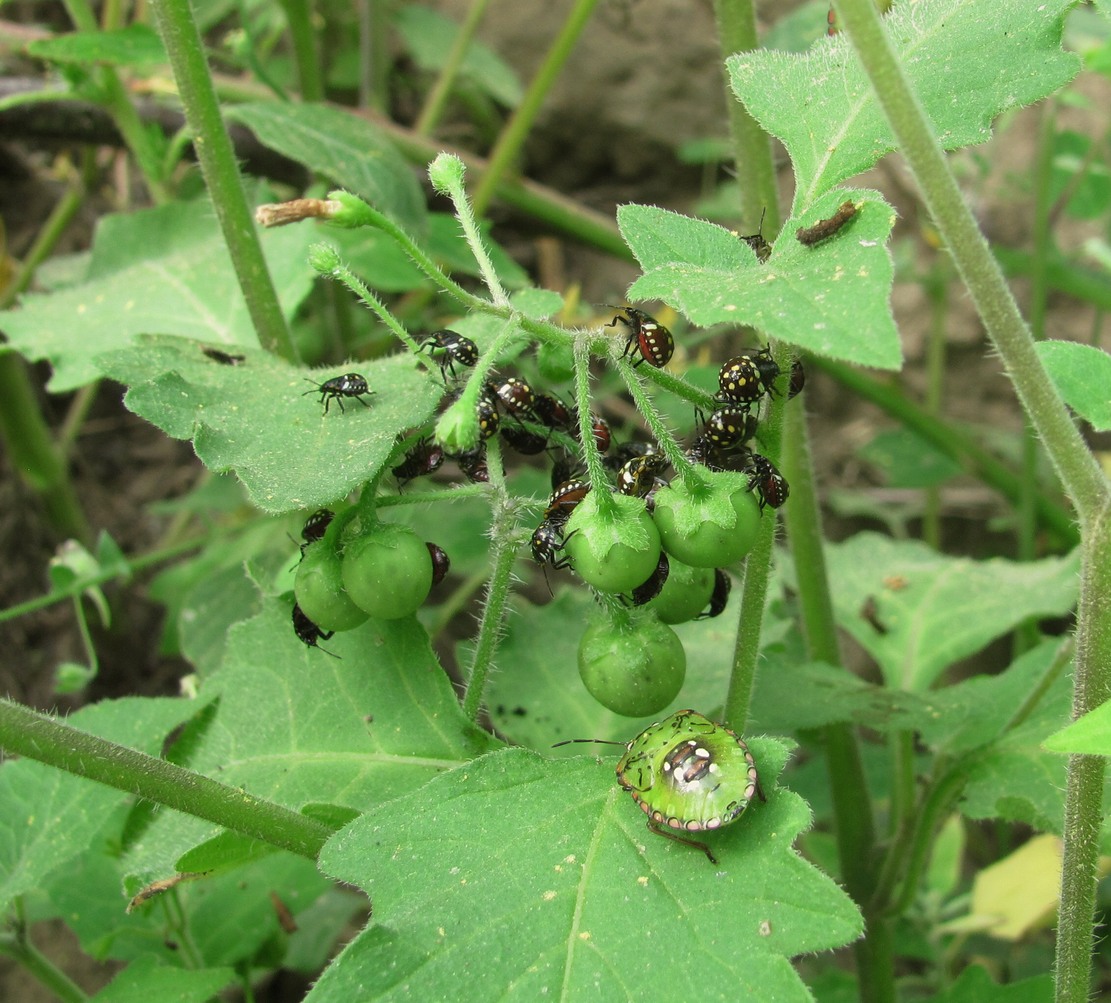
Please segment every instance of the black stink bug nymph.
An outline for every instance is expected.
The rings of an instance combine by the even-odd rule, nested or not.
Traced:
[[[344,397],[357,399],[365,407],[369,407],[368,403],[362,399],[363,395],[375,393],[368,386],[366,379],[362,375],[355,373],[348,373],[327,380],[323,383],[317,384],[312,380],[305,378],[307,382],[314,383],[314,390],[306,391],[302,396],[317,392],[321,393],[321,402],[324,406],[324,414],[327,414],[331,401],[336,399],[342,413],[344,411],[343,402]]]
[[[647,728],[626,745],[626,750],[616,766],[617,781],[628,791],[647,816],[647,827],[656,834],[702,850],[713,865],[718,863],[707,844],[678,834],[716,830],[737,820],[755,795],[765,801],[755,763],[746,743],[731,730],[687,708]]]

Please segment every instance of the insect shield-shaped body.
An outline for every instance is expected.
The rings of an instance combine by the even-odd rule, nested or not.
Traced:
[[[659,835],[701,849],[712,863],[718,863],[706,844],[677,834],[715,830],[736,820],[756,794],[763,800],[756,765],[746,744],[733,731],[688,708],[648,727],[629,743],[615,770],[618,781],[648,816],[648,828]]]
[[[746,410],[763,397],[766,391],[762,374],[755,358],[747,353],[726,360],[719,371],[719,393],[714,400],[720,404],[742,408]]]
[[[755,490],[759,498],[761,512],[766,505],[776,510],[783,505],[789,496],[789,484],[772,462],[767,458],[758,453],[751,453],[748,471],[750,490]]]
[[[669,362],[674,352],[674,339],[669,330],[643,311],[630,307],[616,307],[624,312],[625,316],[617,315],[606,327],[613,327],[619,322],[629,328],[629,334],[622,357],[626,357],[635,350],[639,356],[633,364],[634,368],[645,362],[657,368],[661,368]]]
[[[292,609],[291,619],[296,636],[307,646],[314,647],[334,657],[340,657],[325,649],[319,647],[318,640],[327,640],[334,636],[335,631],[324,631],[303,612],[299,605],[295,603]]]
[[[355,398],[365,407],[369,407],[368,403],[362,399],[363,395],[375,393],[368,388],[367,380],[361,375],[356,373],[347,373],[318,384],[312,380],[305,378],[307,382],[314,383],[315,389],[305,392],[302,396],[317,392],[321,393],[321,401],[324,405],[324,414],[327,414],[331,401],[336,399],[342,413],[344,411],[343,398]]]
[[[432,331],[420,344],[419,349],[426,351],[434,358],[438,358],[442,377],[446,384],[448,372],[456,378],[455,363],[470,369],[474,366],[479,356],[476,344],[469,338],[447,329]]]
[[[415,478],[433,473],[443,464],[445,454],[441,446],[427,436],[419,439],[406,454],[401,463],[393,467],[391,471],[401,486]]]

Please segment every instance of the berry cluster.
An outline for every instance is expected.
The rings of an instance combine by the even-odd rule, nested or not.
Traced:
[[[297,567],[291,623],[298,638],[308,646],[318,647],[318,641],[330,639],[335,632],[352,629],[372,616],[384,619],[396,619],[411,614],[424,603],[431,588],[445,578],[451,566],[447,554],[433,542],[421,542],[415,533],[406,527],[375,522],[367,527],[360,526],[354,508],[346,510],[338,519],[331,510],[322,508],[311,514],[302,528],[301,560]]]
[[[446,389],[441,415],[469,393],[475,412],[462,411],[477,438],[470,447],[455,452],[429,434],[411,433],[407,450],[391,471],[401,487],[453,460],[468,481],[488,481],[487,443],[496,436],[513,453],[551,456],[551,494],[528,544],[534,559],[545,570],[571,569],[597,593],[613,596],[638,615],[623,626],[615,622],[586,630],[580,644],[580,672],[589,691],[613,711],[634,715],[654,713],[675,697],[686,669],[682,646],[669,625],[721,615],[727,604],[731,581],[724,568],[743,558],[753,545],[764,507],[778,508],[788,499],[789,485],[769,459],[752,449],[763,399],[779,394],[780,368],[766,348],[737,355],[721,365],[714,410],[708,417],[696,410],[696,433],[680,452],[668,445],[675,470],[663,448],[651,441],[616,442],[606,419],[592,413],[586,424],[608,479],[586,479],[580,414],[556,394],[537,389],[522,376],[509,375],[453,387],[480,359],[476,344],[456,331],[433,330],[417,346],[438,366]],[[296,633],[309,646],[371,616],[404,616],[414,611],[448,570],[448,557],[437,546],[421,543],[410,530],[375,523],[366,530],[329,531],[330,514],[321,509],[306,522],[293,616]],[[607,326],[628,329],[622,357],[661,369],[671,360],[675,344],[670,330],[643,311],[624,306]],[[376,593],[397,593],[393,575],[404,570],[405,560],[383,558],[402,547],[401,534],[422,572],[404,602],[383,603]],[[361,375],[350,373],[314,386],[324,406],[371,393]],[[796,360],[789,373],[788,399],[801,392],[805,374]],[[385,534],[390,536],[387,547],[366,543]],[[327,577],[329,588],[309,586]]]

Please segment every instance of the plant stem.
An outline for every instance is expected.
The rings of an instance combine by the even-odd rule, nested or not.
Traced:
[[[513,564],[522,541],[521,534],[514,512],[514,507],[505,490],[504,479],[501,475],[501,460],[496,438],[487,445],[487,458],[490,469],[490,483],[494,500],[490,536],[493,542],[493,569],[487,586],[472,663],[463,700],[463,712],[472,721],[476,721],[481,710],[485,683],[503,630],[505,613],[512,577]]]
[[[429,174],[435,187],[449,195],[468,244],[475,258],[493,303],[500,306],[508,306],[508,297],[499,279],[478,227],[475,212],[467,196],[464,184],[466,167],[460,159],[449,154],[440,154],[429,168]]]
[[[68,474],[64,450],[55,443],[41,412],[26,364],[14,353],[0,351],[0,433],[14,466],[33,490],[40,494],[49,521],[58,535],[90,542],[92,532]],[[92,159],[86,156],[81,177],[74,180],[54,207],[40,230],[11,283],[0,294],[0,310],[7,309],[29,285],[36,269],[50,254],[85,200]]]
[[[438,124],[457,77],[464,58],[485,13],[489,0],[472,0],[464,22],[457,32],[447,59],[426,99],[413,130],[419,136],[429,136]]]
[[[487,166],[476,187],[473,198],[474,210],[479,217],[485,214],[500,181],[516,159],[533,125],[542,103],[569,56],[599,0],[575,0],[575,4],[518,106],[502,131],[491,152]]]
[[[1090,998],[1092,949],[1097,866],[1103,813],[1102,806],[1106,762],[1102,756],[1074,755],[1069,758],[1063,835],[1064,843],[1056,952],[1056,1003],[1080,1003]],[[1090,526],[1090,536],[1083,545],[1074,678],[1073,719],[1078,719],[1111,697],[1111,506],[1107,506]]]
[[[140,752],[116,744],[64,724],[8,700],[0,699],[0,748],[129,793],[225,827],[314,860],[334,829],[278,804],[256,798],[246,792]]]
[[[760,642],[777,522],[775,510],[766,509],[754,546],[745,561],[731,671],[724,709],[724,722],[740,734],[745,729],[755,681],[760,649]]]
[[[92,531],[75,493],[62,455],[55,445],[41,413],[24,362],[12,352],[3,352],[0,356],[0,431],[13,465],[27,482],[40,496],[50,523],[57,534],[88,542],[92,537]]]
[[[306,0],[279,0],[286,15],[296,63],[301,97],[304,102],[318,102],[324,98],[324,88],[319,57],[315,43],[316,33],[313,26],[311,4]]]
[[[89,998],[69,977],[31,944],[25,935],[3,932],[0,936],[0,955],[6,955],[21,965],[36,980],[63,1003],[82,1003]]]
[[[727,72],[723,67],[731,135],[734,151],[734,167],[743,202],[742,213],[747,225],[755,232],[762,213],[770,235],[774,236],[780,228],[778,191],[770,138],[732,93]],[[713,0],[720,45],[723,56],[758,49],[755,5],[752,0]]]
[[[598,500],[598,510],[613,515],[615,508],[609,488],[609,482],[593,432],[591,412],[590,377],[590,352],[592,340],[591,335],[583,334],[576,339],[574,346],[574,368],[576,407],[580,431],[579,438],[589,483]]]
[[[990,338],[1014,384],[1017,395],[1044,445],[1084,525],[1108,498],[1108,482],[1084,442],[1038,356],[1029,331],[984,238],[953,177],[927,117],[903,73],[872,0],[835,0],[837,10],[896,138],[900,150],[914,176],[930,212],[975,303]]]
[[[223,123],[189,0],[152,0],[162,38],[173,67],[175,77],[200,164],[256,333],[263,348],[293,362],[298,362],[298,355],[285,321],[246,200],[231,142]]]
[[[968,472],[978,477],[1017,505],[1020,489],[1020,476],[963,432],[934,418],[923,408],[913,402],[900,390],[851,367],[832,360],[814,357],[808,361],[813,367],[827,372],[850,390],[880,407],[946,455],[957,461]],[[1065,546],[1074,546],[1081,539],[1070,514],[1040,493],[1036,501],[1037,512],[1044,525],[1056,533]]]
[[[822,732],[832,793],[841,874],[848,891],[864,912],[869,934],[853,946],[861,988],[860,999],[874,1003],[894,999],[893,952],[889,922],[868,907],[874,893],[876,854],[873,809],[857,741],[851,728],[843,723],[827,726]],[[807,425],[801,408],[785,408],[781,456],[784,473],[792,487],[791,497],[783,511],[798,584],[801,616],[808,657],[836,666],[842,664],[822,543],[822,525],[814,482]]]
[[[0,611],[0,623],[5,622],[81,595],[87,589],[125,575],[134,573],[202,546],[209,539],[208,535],[183,541],[171,547],[158,549],[129,560],[125,571],[109,568],[95,575],[82,578],[70,583],[63,589],[24,602]]]

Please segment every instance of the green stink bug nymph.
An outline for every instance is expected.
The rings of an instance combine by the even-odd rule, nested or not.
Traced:
[[[715,830],[738,819],[754,795],[765,801],[755,763],[746,743],[731,730],[688,708],[648,727],[626,745],[626,750],[616,766],[616,777],[623,788],[628,791],[647,816],[647,827],[658,835],[702,850],[713,865],[718,863],[707,844],[678,834]]]

